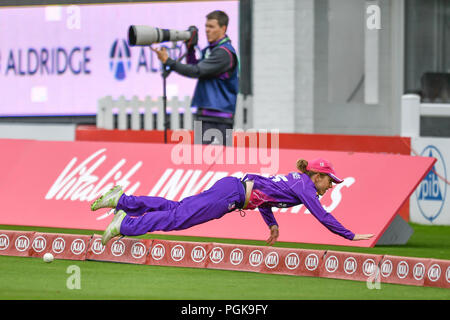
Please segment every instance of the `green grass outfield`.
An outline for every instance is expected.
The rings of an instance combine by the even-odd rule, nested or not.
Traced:
[[[336,300],[346,299],[359,300],[363,299],[404,300],[416,299],[435,300],[450,300],[450,290],[446,289],[381,283],[381,288],[369,290],[365,282],[311,277],[267,274],[234,271],[139,265],[89,261],[56,260],[49,264],[37,258],[0,256],[0,300],[28,299],[55,299],[59,300],[72,299],[112,299],[125,300],[129,299],[176,300],[313,300],[331,299]],[[381,246],[373,248],[346,247],[278,242],[276,246],[297,248],[334,250],[405,256],[450,259],[450,226],[426,226],[411,224],[415,232],[406,246]],[[264,241],[256,241],[157,235],[148,235],[140,237],[174,240],[232,243],[255,245],[264,245]],[[97,231],[23,227],[0,225],[0,229],[82,234],[102,233]],[[66,269],[72,265],[79,266],[81,273],[81,289],[68,289],[66,283],[69,276]]]

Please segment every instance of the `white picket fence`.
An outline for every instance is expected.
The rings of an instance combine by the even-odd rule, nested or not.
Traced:
[[[406,94],[402,96],[401,109],[401,136],[414,137],[420,137],[420,116],[445,117],[450,117],[450,104],[426,103],[421,103],[421,99],[419,95],[415,94]]]
[[[140,100],[136,95],[128,101],[124,95],[115,100],[110,95],[99,99],[97,108],[96,127],[105,129],[134,130],[164,130],[164,109],[162,96],[155,99],[150,96],[146,96],[144,100]],[[191,98],[187,96],[182,99],[178,97],[173,97],[167,100],[167,113],[170,114],[170,129],[174,130],[181,129],[193,130],[193,122],[194,116],[190,107]],[[251,96],[244,97],[238,94],[235,117],[234,129],[246,129],[251,127],[250,119],[252,119],[252,101]],[[182,116],[182,121],[179,120]]]

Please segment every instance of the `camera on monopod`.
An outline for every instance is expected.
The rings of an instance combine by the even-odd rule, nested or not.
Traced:
[[[188,30],[163,29],[150,26],[142,25],[131,25],[128,30],[128,41],[129,45],[134,46],[143,46],[150,45],[154,43],[158,43],[170,41],[183,41],[192,40],[189,42],[194,42],[194,46],[197,42],[197,38],[198,30],[195,26],[190,26]]]

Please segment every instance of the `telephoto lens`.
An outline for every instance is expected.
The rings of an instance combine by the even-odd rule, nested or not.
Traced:
[[[184,31],[169,29],[162,29],[149,26],[141,25],[130,25],[128,32],[128,41],[129,45],[134,46],[139,46],[150,45],[154,43],[157,43],[169,41],[183,41],[191,39],[191,31]]]

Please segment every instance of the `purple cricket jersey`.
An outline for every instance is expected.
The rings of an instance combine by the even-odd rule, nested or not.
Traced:
[[[253,180],[254,182],[252,193],[248,204],[247,209],[253,209],[258,208],[264,220],[269,227],[273,225],[278,225],[271,208],[274,207],[284,208],[304,204],[314,217],[322,224],[332,232],[337,234],[347,239],[352,240],[355,234],[341,225],[331,214],[325,211],[320,202],[317,194],[317,190],[314,184],[308,175],[296,172],[285,175],[272,176],[268,178],[259,175],[249,174],[244,176],[243,181],[248,180]]]

